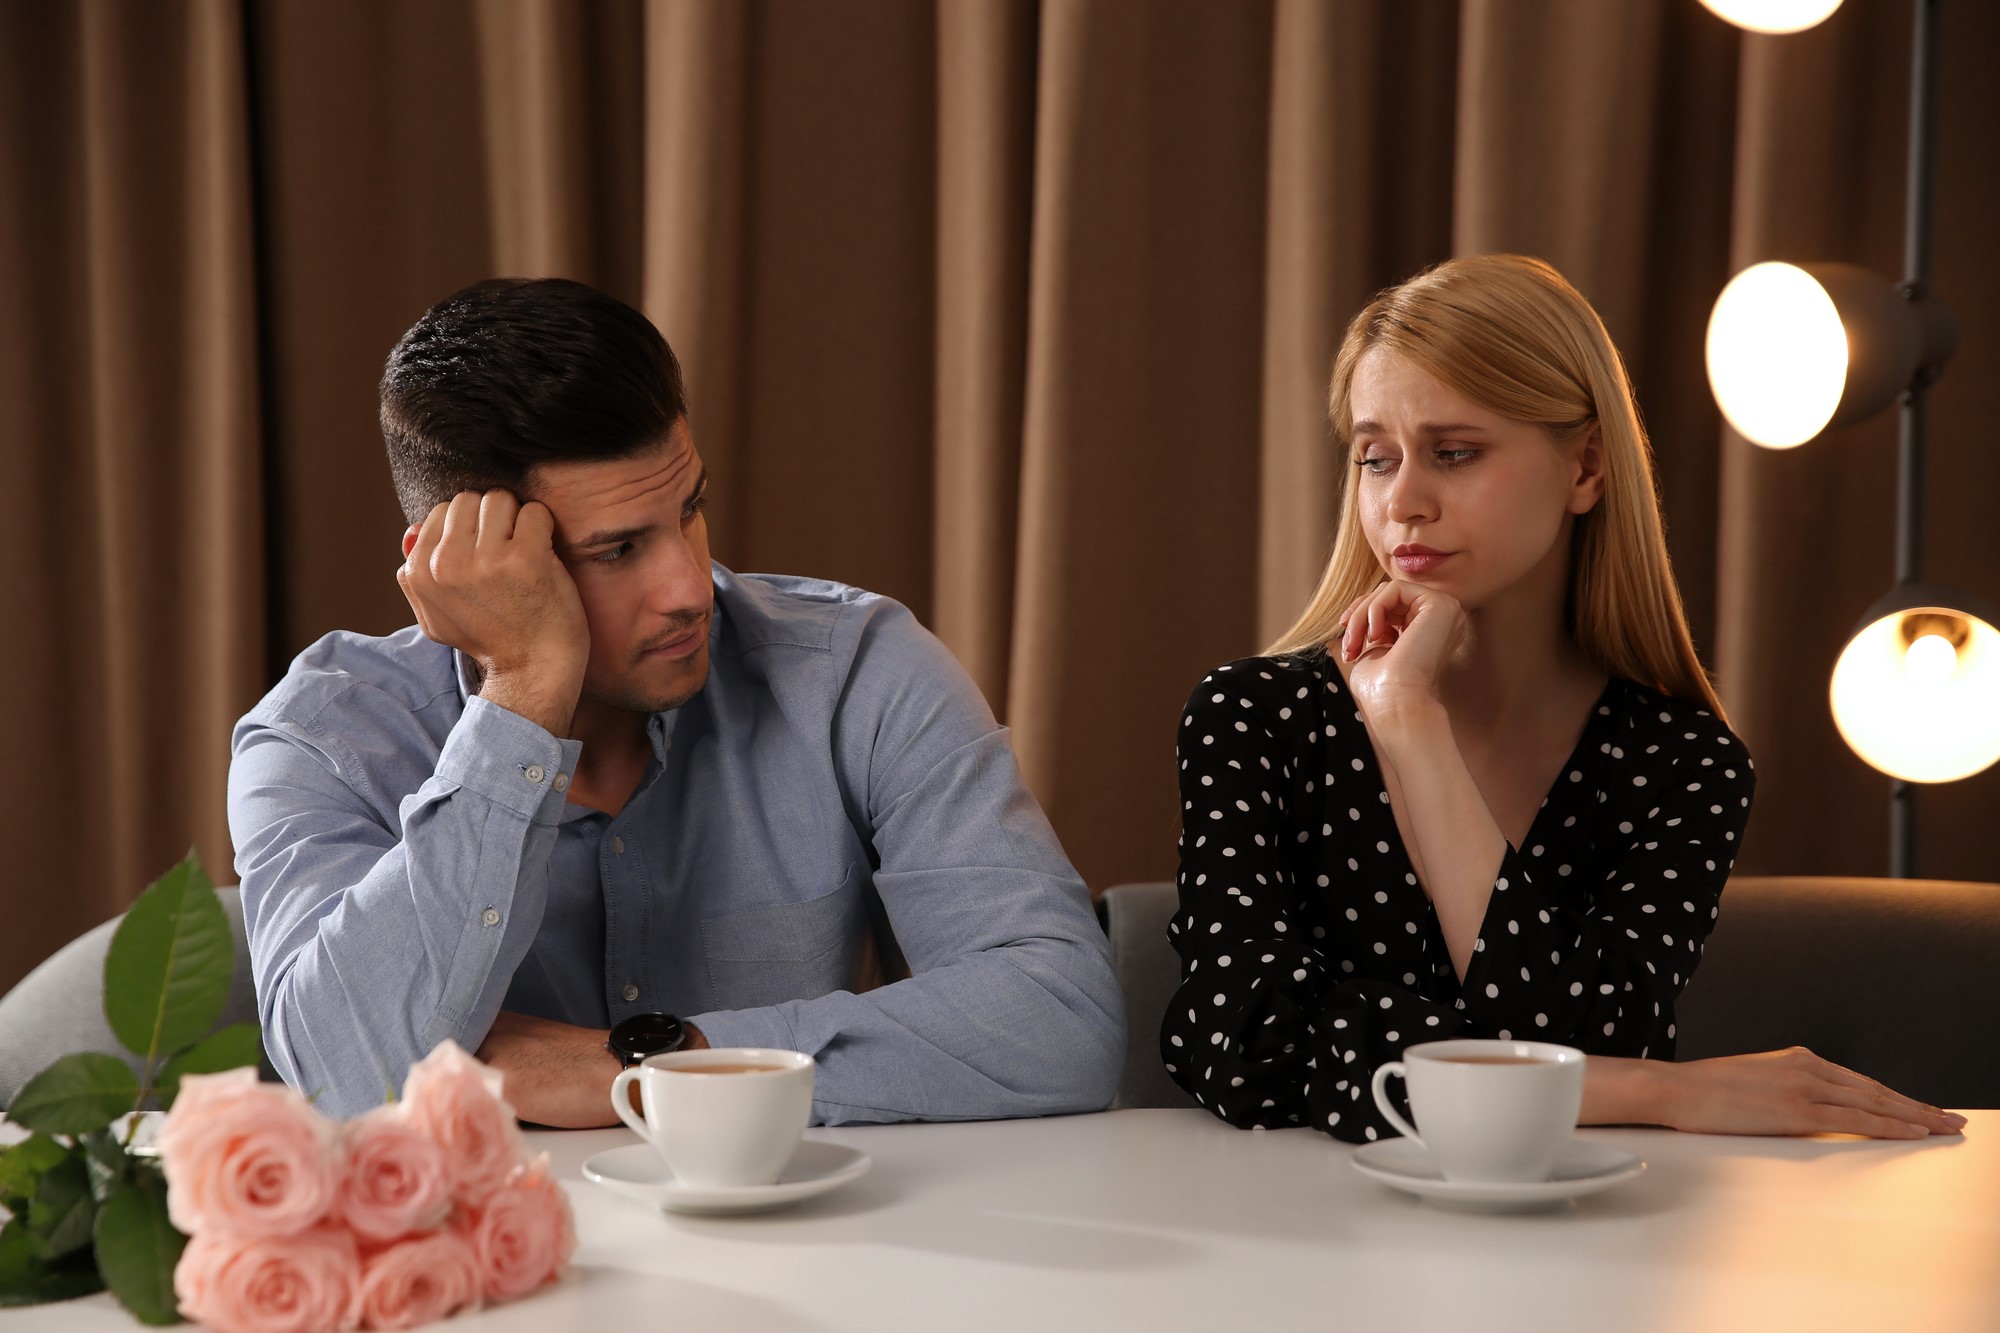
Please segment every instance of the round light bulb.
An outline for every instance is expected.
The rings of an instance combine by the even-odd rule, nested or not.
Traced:
[[[1920,686],[1934,687],[1949,681],[1957,666],[1957,653],[1950,641],[1939,634],[1925,634],[1915,638],[1905,653],[1905,671],[1911,681]]]
[[[1963,779],[2000,761],[2000,632],[1978,617],[1949,609],[1923,608],[1889,613],[1860,630],[1848,643],[1835,666],[1829,691],[1834,720],[1844,740],[1871,766],[1906,781],[1936,783]],[[1926,632],[1910,633],[1912,618]],[[1928,632],[1941,623],[1950,634]]]
[[[1847,335],[1834,302],[1818,281],[1797,266],[1773,262],[1754,265],[1737,274],[1718,297],[1708,324],[1706,358],[1712,392],[1734,429],[1753,442],[1771,448],[1791,448],[1808,441],[1825,428],[1840,403],[1847,376],[1849,353]]]
[[[1737,26],[1757,33],[1782,34],[1797,32],[1818,24],[1839,7],[1841,0],[1701,0],[1705,6],[1720,17]]]

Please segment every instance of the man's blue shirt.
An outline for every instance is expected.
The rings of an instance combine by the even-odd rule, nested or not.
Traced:
[[[411,628],[381,639],[336,632],[310,647],[234,731],[229,810],[267,1052],[282,1075],[340,1116],[379,1105],[413,1062],[447,1037],[476,1050],[501,1008],[600,1029],[634,1014],[663,1010],[692,1020],[715,1046],[775,1046],[816,1056],[815,1119],[825,1122],[1004,1117],[1100,1109],[1112,1098],[1125,1044],[1121,998],[1087,894],[1019,774],[1005,733],[951,654],[896,601],[833,583],[733,573],[716,565],[708,683],[688,704],[648,720],[654,758],[617,818],[564,799],[581,747],[471,693],[460,657]],[[913,975],[872,990],[876,916],[890,927]]]

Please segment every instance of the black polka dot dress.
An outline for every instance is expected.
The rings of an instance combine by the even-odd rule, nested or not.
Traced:
[[[1207,676],[1189,700],[1178,738],[1182,819],[1178,911],[1168,930],[1182,963],[1182,983],[1162,1022],[1161,1053],[1169,1073],[1205,1107],[1238,1128],[1308,1125],[1352,1142],[1393,1135],[1368,1092],[1373,1071],[1413,1043],[1464,1036],[1551,1040],[1605,1055],[1672,1058],[1675,1002],[1698,962],[1750,811],[1755,771],[1742,742],[1708,710],[1614,677],[1520,846],[1504,853],[1465,980],[1457,978],[1434,911],[1405,852],[1366,730],[1334,663],[1315,654],[1236,661]]]

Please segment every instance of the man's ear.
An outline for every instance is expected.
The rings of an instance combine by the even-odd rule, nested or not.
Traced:
[[[402,541],[402,555],[407,559],[421,532],[421,526],[417,524],[411,524],[407,528]]]
[[[1595,507],[1602,499],[1605,487],[1604,452],[1601,424],[1593,422],[1576,458],[1576,473],[1572,482],[1569,510],[1575,514],[1583,514]]]

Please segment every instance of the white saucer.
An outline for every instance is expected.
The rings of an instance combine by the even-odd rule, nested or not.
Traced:
[[[802,1142],[774,1185],[732,1187],[696,1187],[679,1183],[656,1149],[650,1143],[641,1142],[596,1154],[582,1164],[583,1177],[621,1195],[654,1205],[672,1213],[719,1214],[755,1212],[784,1207],[831,1190],[861,1176],[871,1167],[871,1159],[864,1153],[844,1145],[808,1140]]]
[[[1474,1211],[1510,1211],[1551,1205],[1601,1190],[1641,1174],[1646,1163],[1632,1154],[1601,1144],[1574,1139],[1562,1149],[1549,1180],[1529,1183],[1483,1184],[1446,1181],[1425,1148],[1404,1137],[1357,1146],[1350,1160],[1357,1172],[1436,1204]]]

